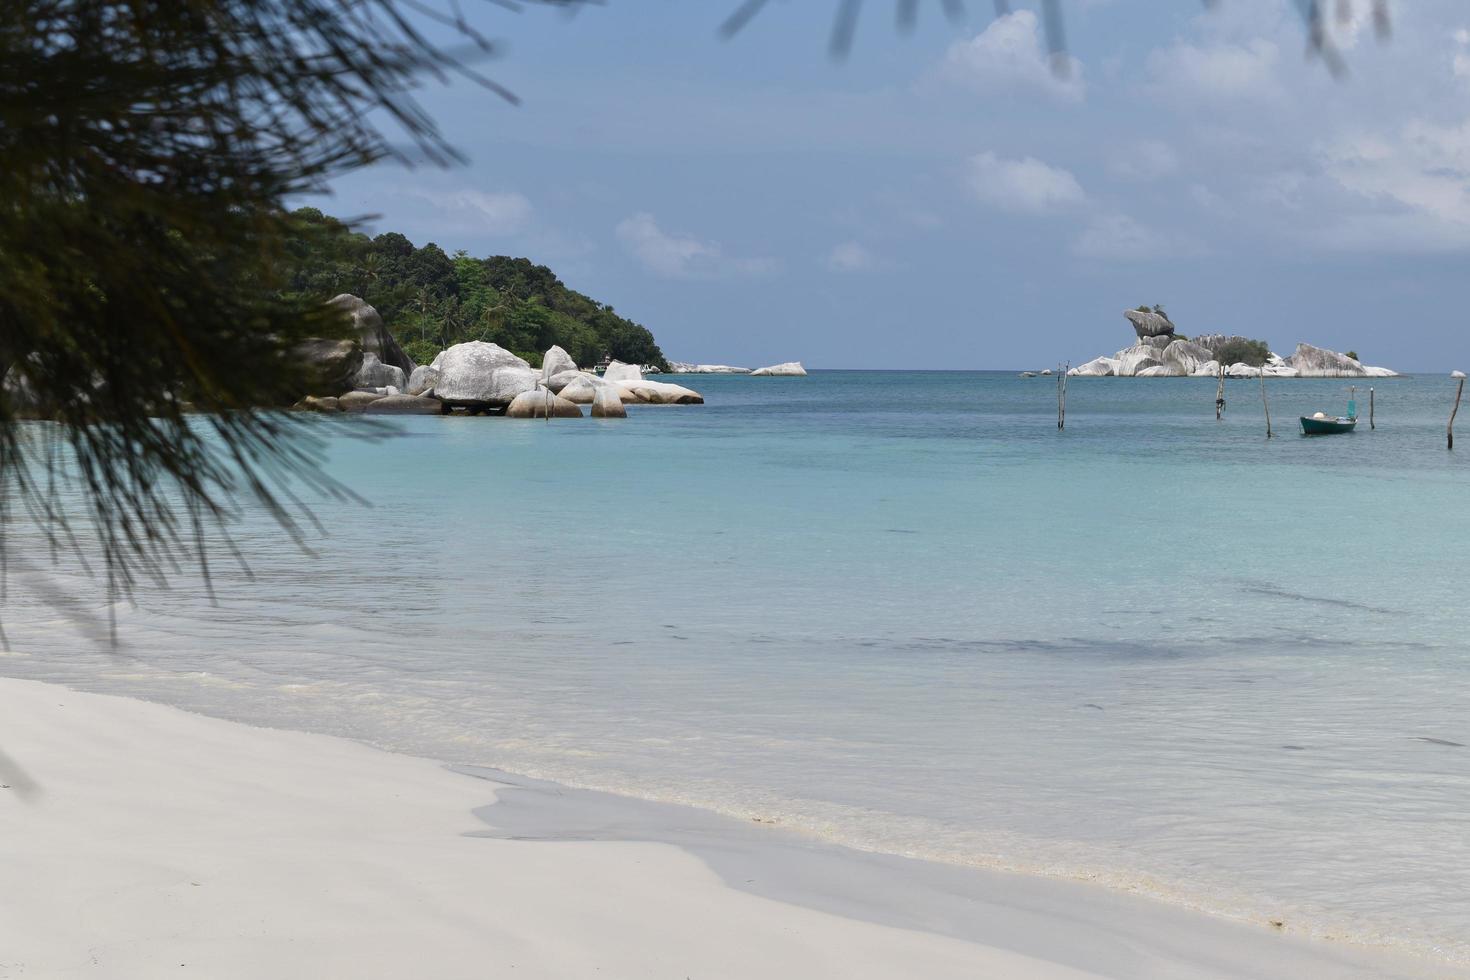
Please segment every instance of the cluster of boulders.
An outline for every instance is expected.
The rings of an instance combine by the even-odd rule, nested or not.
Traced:
[[[584,404],[593,417],[626,417],[626,404],[676,405],[703,404],[702,395],[684,386],[646,380],[638,366],[612,361],[603,376],[580,370],[566,351],[556,345],[546,352],[540,369],[532,368],[525,359],[494,344],[474,340],[442,350],[429,365],[414,365],[385,328],[376,310],[355,296],[343,295],[331,301],[351,313],[360,340],[314,341],[298,349],[314,391],[294,406],[306,411],[378,414],[500,414],[514,418],[581,417]]]
[[[789,362],[756,369],[751,369],[727,365],[697,364],[682,362],[670,362],[671,373],[682,374],[735,374],[757,376],[803,377],[808,374],[800,362]]]
[[[697,364],[685,362],[669,362],[670,372],[677,374],[733,374],[746,375],[752,373],[750,368],[716,364]]]
[[[1261,367],[1242,362],[1222,364],[1215,352],[1237,347],[1243,338],[1218,334],[1201,335],[1192,341],[1175,336],[1175,326],[1161,313],[1130,309],[1124,315],[1134,327],[1137,337],[1135,345],[1110,356],[1101,356],[1068,371],[1068,375],[1087,377],[1172,377],[1191,376],[1214,377],[1223,372],[1228,377],[1395,377],[1397,373],[1387,368],[1367,366],[1347,355],[1300,342],[1292,356],[1283,358],[1272,352]]]

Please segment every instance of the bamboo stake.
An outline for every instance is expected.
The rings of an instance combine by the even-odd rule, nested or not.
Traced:
[[[1064,376],[1061,372],[1061,366],[1058,365],[1057,383],[1058,413],[1058,419],[1057,423],[1059,431],[1064,428],[1063,387],[1063,380]]]
[[[1061,370],[1060,380],[1061,382],[1061,410],[1059,427],[1064,428],[1065,424],[1067,377],[1067,373],[1070,368],[1070,362],[1065,362]]]
[[[1217,395],[1215,404],[1217,421],[1221,420],[1225,405],[1224,390],[1224,365],[1218,367],[1218,376]]]
[[[1461,399],[1465,381],[1463,375],[1459,380],[1456,397],[1447,428],[1447,448],[1453,450],[1453,425]]]
[[[1269,440],[1272,436],[1272,429],[1266,390],[1264,369],[1260,375],[1261,388],[1267,428],[1267,437]]]
[[[1370,430],[1376,429],[1375,412],[1375,393],[1374,388],[1370,386]]]

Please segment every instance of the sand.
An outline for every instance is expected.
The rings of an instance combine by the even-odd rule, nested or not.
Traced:
[[[1072,882],[977,872],[854,852],[708,814],[556,787],[485,771],[464,772],[331,737],[249,727],[148,703],[27,681],[0,678],[0,977],[216,978],[774,978],[987,977],[1043,980],[1094,977],[1217,977],[1414,978],[1459,976],[1433,964],[1283,935]]]

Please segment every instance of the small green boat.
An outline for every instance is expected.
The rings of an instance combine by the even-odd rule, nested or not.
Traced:
[[[1303,435],[1321,435],[1353,432],[1358,420],[1354,417],[1338,417],[1334,418],[1302,416],[1300,419]]]
[[[1354,431],[1357,421],[1356,385],[1349,389],[1348,412],[1347,416],[1329,417],[1320,412],[1313,416],[1302,416],[1300,419],[1303,435],[1319,435],[1348,433]]]

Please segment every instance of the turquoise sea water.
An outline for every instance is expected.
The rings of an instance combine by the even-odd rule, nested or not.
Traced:
[[[39,579],[12,578],[0,672],[146,696],[234,719],[349,735],[389,748],[777,821],[856,846],[957,862],[1087,877],[1225,914],[1470,960],[1470,618],[1466,609],[1470,512],[1470,414],[1456,455],[1443,448],[1453,383],[1444,377],[1376,380],[1379,429],[1341,437],[1302,439],[1295,416],[1346,409],[1346,381],[1268,381],[1277,438],[1265,440],[1258,382],[1230,381],[1225,421],[1213,420],[1213,379],[1071,379],[1066,431],[1056,431],[1054,380],[1003,373],[817,372],[807,379],[682,378],[707,396],[705,406],[632,408],[628,421],[411,418],[384,443],[349,438],[360,419],[312,420],[330,442],[330,471],[374,506],[322,505],[318,558],[305,558],[257,514],[236,529],[255,577],[217,568],[218,607],[187,579],[119,613],[126,650],[113,655],[78,639],[69,619],[38,600]],[[105,600],[61,573],[60,582],[93,609]]]

